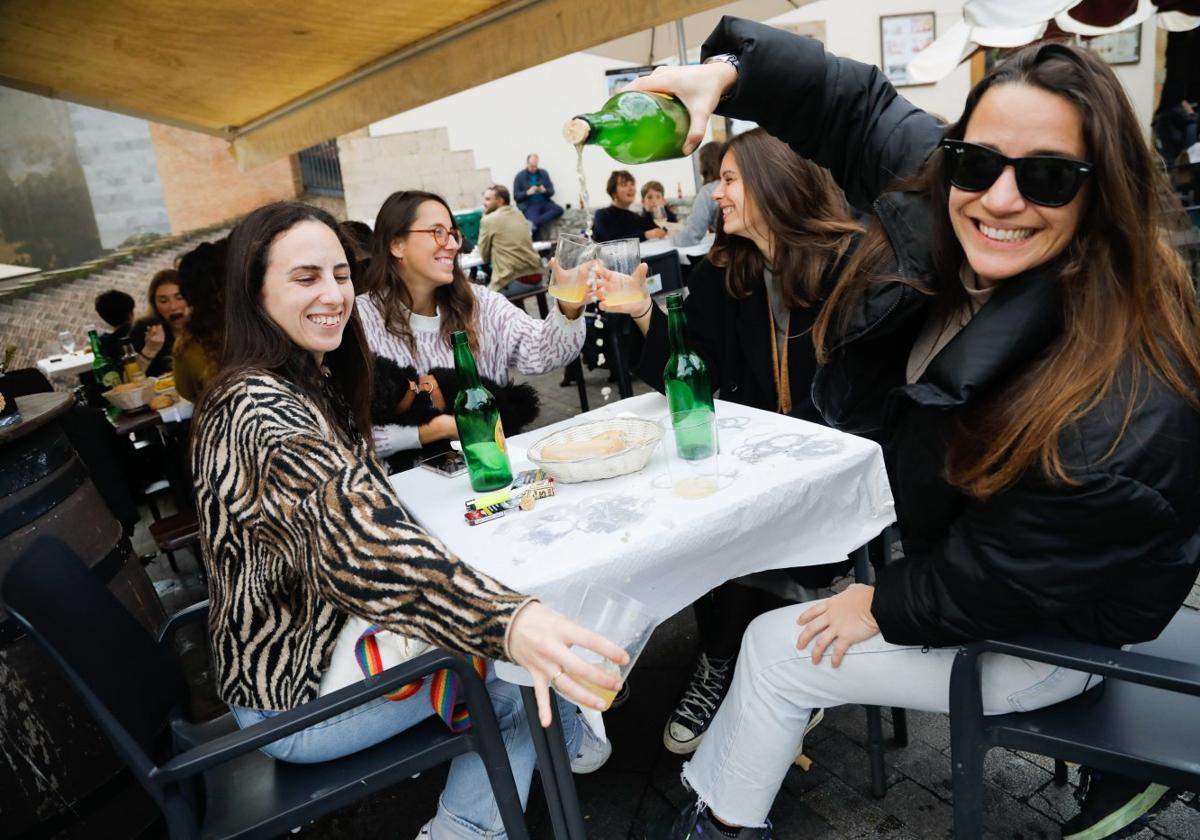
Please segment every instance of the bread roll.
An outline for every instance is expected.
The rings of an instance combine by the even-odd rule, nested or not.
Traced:
[[[621,431],[611,430],[583,440],[555,442],[544,447],[540,458],[549,461],[568,461],[612,455],[629,448],[629,442]]]
[[[149,402],[149,407],[154,410],[158,411],[169,407],[174,404],[175,400],[174,396],[170,394],[160,394],[153,397]]]

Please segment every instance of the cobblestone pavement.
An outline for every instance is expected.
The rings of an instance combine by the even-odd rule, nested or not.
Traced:
[[[815,761],[808,773],[792,768],[771,813],[777,840],[857,840],[861,838],[948,838],[952,836],[948,719],[941,715],[909,712],[910,745],[902,749],[889,745],[886,760],[889,788],[883,800],[870,795],[865,715],[861,706],[828,709],[824,722],[810,736],[804,751]],[[683,760],[662,747],[662,727],[687,679],[699,644],[689,609],[661,625],[633,673],[629,702],[605,716],[614,751],[611,760],[597,773],[575,778],[590,837],[602,840],[643,837],[645,828],[672,813],[686,798],[678,777]],[[985,837],[1019,840],[1060,837],[1059,824],[1077,810],[1071,792],[1078,773],[1071,771],[1072,786],[1054,786],[1051,760],[1033,755],[993,749],[986,764]],[[438,769],[302,829],[296,836],[325,840],[415,837],[420,826],[433,815],[446,770]],[[1173,794],[1168,804],[1127,835],[1138,840],[1200,840],[1200,796],[1188,792]],[[559,387],[560,372],[530,378],[543,398],[539,426],[575,415],[579,409],[575,388]],[[180,557],[184,573],[181,585],[161,561],[149,567],[168,597],[176,606],[203,596],[189,558]],[[535,838],[552,838],[536,776],[527,815]],[[603,382],[603,370],[587,374],[592,408],[604,403],[601,387],[611,387],[610,399],[617,400],[616,387]],[[1188,600],[1190,608],[1200,608],[1200,588],[1196,586]],[[885,711],[885,736],[890,736],[890,722]]]

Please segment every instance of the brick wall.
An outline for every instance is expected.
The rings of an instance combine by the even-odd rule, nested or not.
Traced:
[[[440,194],[454,210],[480,207],[482,193],[491,182],[489,170],[476,167],[473,151],[450,149],[446,128],[439,128],[373,137],[368,136],[365,130],[339,138],[338,145],[345,195],[347,217],[373,223],[383,201],[393,192],[405,189],[420,189]]]
[[[172,233],[179,233],[204,227],[244,214],[263,204],[276,200],[295,198],[301,193],[299,175],[290,158],[284,158],[245,172],[239,170],[226,142],[222,139],[151,122],[150,127],[162,190]]]
[[[160,269],[172,267],[177,257],[194,247],[199,241],[217,239],[225,235],[225,231],[217,231],[130,263],[41,289],[0,299],[0,349],[14,343],[18,349],[12,368],[33,367],[38,359],[62,353],[56,334],[62,330],[70,330],[76,335],[77,348],[87,348],[86,326],[93,323],[102,333],[110,329],[95,312],[92,302],[98,293],[113,288],[124,291],[134,297],[136,304],[135,316],[140,316],[148,310],[147,291],[150,278]]]

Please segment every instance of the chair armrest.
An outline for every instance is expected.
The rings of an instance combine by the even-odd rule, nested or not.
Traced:
[[[357,707],[370,700],[394,692],[416,679],[444,669],[452,670],[466,685],[469,693],[472,689],[484,690],[473,667],[462,656],[439,649],[435,649],[352,685],[290,710],[286,711],[245,729],[220,737],[175,756],[151,772],[151,776],[162,783],[177,781],[202,773],[213,767]],[[470,680],[478,684],[471,687]]]
[[[1132,651],[1125,651],[1075,640],[1036,636],[1024,636],[1001,640],[984,640],[964,646],[953,668],[973,667],[974,662],[982,653],[991,652],[1004,654],[1194,696],[1200,696],[1200,666],[1193,664]]]
[[[182,627],[198,622],[207,620],[210,600],[206,599],[177,612],[170,616],[159,632],[158,639],[159,646],[168,645],[172,642],[175,635]]]

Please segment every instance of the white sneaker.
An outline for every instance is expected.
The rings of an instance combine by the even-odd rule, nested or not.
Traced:
[[[579,724],[583,730],[583,736],[577,752],[570,762],[572,773],[577,774],[588,774],[597,770],[605,764],[612,752],[611,742],[594,734],[583,717],[576,712]]]

